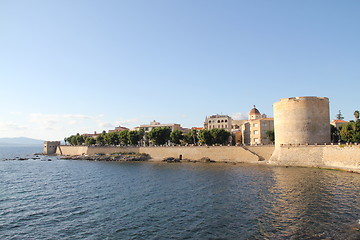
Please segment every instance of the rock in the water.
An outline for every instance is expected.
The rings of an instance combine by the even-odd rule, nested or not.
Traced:
[[[180,159],[179,159],[172,157],[166,157],[168,158],[164,158],[163,161],[166,162],[172,163],[175,162],[180,162]]]
[[[207,157],[204,157],[202,158],[198,161],[206,163],[214,162],[216,162]]]

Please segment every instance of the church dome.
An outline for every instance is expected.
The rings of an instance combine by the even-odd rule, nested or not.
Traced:
[[[259,111],[255,106],[254,104],[254,106],[249,113],[249,115],[261,115]]]
[[[257,108],[255,106],[254,104],[254,106],[249,113],[249,120],[253,120],[261,118],[261,114]]]

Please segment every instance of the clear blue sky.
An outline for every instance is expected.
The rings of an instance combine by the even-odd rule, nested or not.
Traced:
[[[255,103],[260,111],[272,116],[272,104],[281,98],[297,96],[324,96],[330,99],[331,119],[341,109],[346,120],[353,119],[353,111],[360,108],[359,98],[360,78],[360,1],[303,0],[299,1],[238,0],[234,1],[166,0],[93,1],[87,0],[50,1],[42,0],[1,0],[0,5],[0,78],[1,85],[0,137],[14,137],[23,136],[51,140],[61,139],[71,134],[107,130],[119,124],[130,127],[156,120],[162,123],[180,123],[183,127],[202,126],[205,116],[220,113],[231,115],[246,115]]]

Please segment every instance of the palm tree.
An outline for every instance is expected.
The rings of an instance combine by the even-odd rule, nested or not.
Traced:
[[[357,122],[359,119],[359,112],[357,109],[354,113],[354,115]]]

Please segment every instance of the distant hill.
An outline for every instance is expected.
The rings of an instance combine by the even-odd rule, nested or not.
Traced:
[[[44,142],[44,140],[33,139],[31,138],[22,137],[18,137],[16,138],[0,138],[0,145],[4,146],[15,145],[42,145]]]

